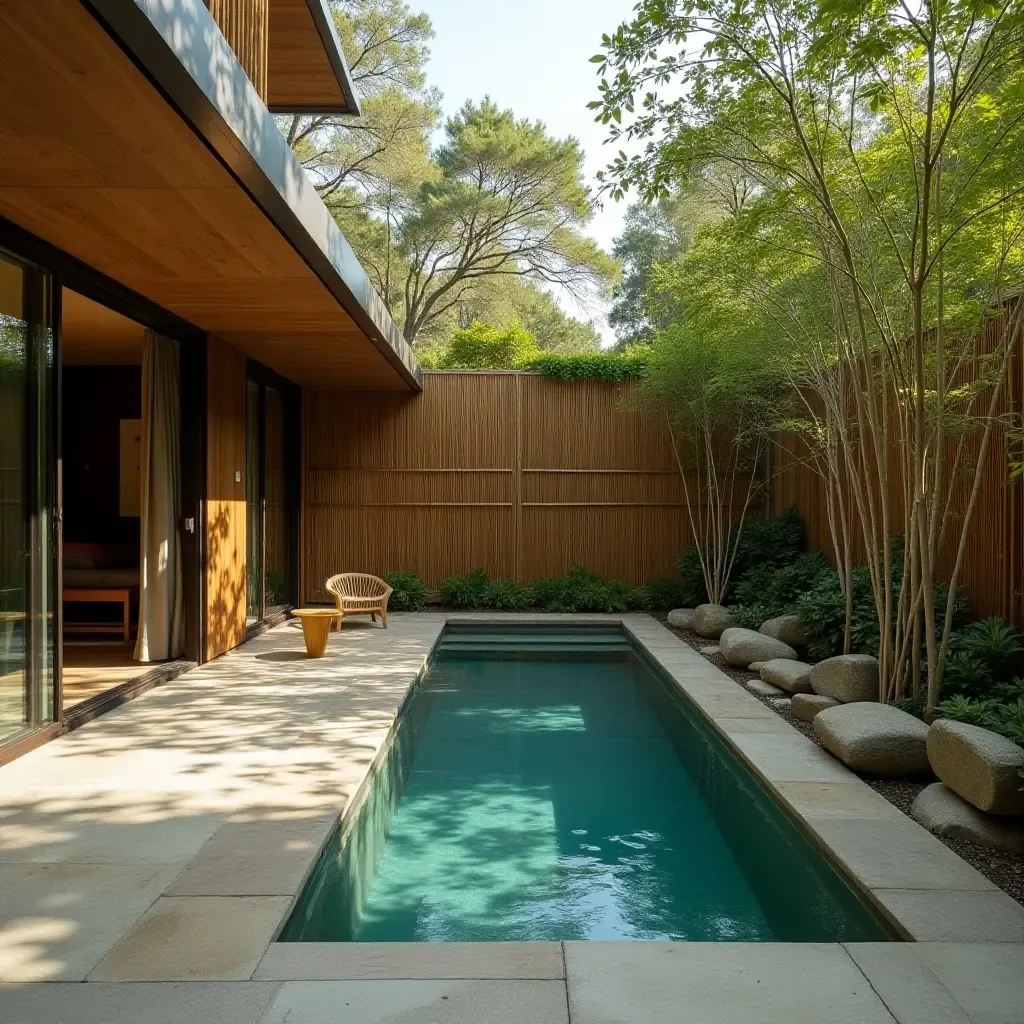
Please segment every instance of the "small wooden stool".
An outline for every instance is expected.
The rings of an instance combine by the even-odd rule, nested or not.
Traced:
[[[337,609],[329,608],[302,608],[292,610],[291,614],[301,620],[307,655],[312,658],[320,658],[325,655],[331,623],[338,617],[339,613]]]

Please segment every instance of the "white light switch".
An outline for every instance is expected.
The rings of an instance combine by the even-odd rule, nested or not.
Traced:
[[[240,470],[235,470],[235,483],[241,483],[242,479],[242,474]]]

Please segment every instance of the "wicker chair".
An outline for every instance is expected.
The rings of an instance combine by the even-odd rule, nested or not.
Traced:
[[[387,606],[392,590],[384,581],[374,575],[359,573],[344,573],[333,576],[325,582],[326,590],[335,597],[339,613],[334,622],[335,628],[339,630],[345,616],[359,614],[369,614],[375,623],[378,613],[385,629],[388,625]]]

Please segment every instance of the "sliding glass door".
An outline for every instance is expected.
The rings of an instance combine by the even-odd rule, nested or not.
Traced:
[[[297,516],[297,460],[296,397],[288,392],[287,386],[253,365],[247,389],[247,464],[246,468],[247,524],[247,621],[251,625],[283,609],[294,601]]]
[[[57,548],[54,535],[55,519],[56,460],[54,418],[54,333],[52,327],[52,284],[49,274],[0,251],[0,747],[54,721],[57,650],[55,628]]]

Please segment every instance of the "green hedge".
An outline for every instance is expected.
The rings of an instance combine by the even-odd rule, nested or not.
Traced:
[[[554,379],[579,381],[594,380],[613,382],[641,375],[647,361],[646,354],[639,353],[599,352],[563,355],[547,353],[520,363],[518,369],[540,373]]]

